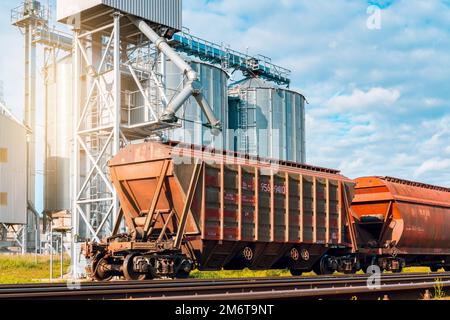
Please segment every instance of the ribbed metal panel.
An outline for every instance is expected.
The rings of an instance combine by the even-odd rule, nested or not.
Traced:
[[[240,131],[233,143],[233,149],[237,152],[288,161],[305,163],[305,98],[297,92],[276,87],[260,79],[248,79],[231,88],[229,93],[230,97],[230,121],[231,128],[236,128]]]
[[[102,3],[109,6],[120,10],[121,11],[143,18],[150,21],[158,23],[178,29],[182,29],[182,0],[103,0]]]
[[[195,98],[191,97],[177,113],[177,117],[181,120],[182,128],[170,131],[168,135],[169,139],[192,144],[208,146],[218,149],[227,149],[226,134],[225,129],[222,135],[216,136],[212,135],[210,129],[204,126],[207,120]],[[215,115],[221,122],[224,129],[228,128],[228,103],[227,86],[229,77],[227,73],[219,68],[208,64],[197,62],[192,62],[191,65],[198,75],[203,88],[203,93],[206,99],[209,103]],[[170,61],[165,61],[164,72],[166,76],[165,89],[169,101],[179,92],[184,76],[176,66]]]
[[[3,154],[0,164],[0,194],[2,194],[2,203],[0,203],[0,223],[11,224],[26,224],[27,220],[27,196],[26,192],[27,188],[27,180],[26,133],[25,128],[11,119],[5,116],[0,114],[0,148]]]
[[[45,162],[45,192],[44,211],[56,211],[69,210],[71,207],[70,169],[71,147],[73,122],[73,118],[71,105],[72,97],[72,60],[70,56],[49,67],[47,71],[48,79],[46,86],[47,117],[46,120],[46,146],[47,148]]]
[[[124,13],[131,14],[149,21],[155,23],[161,24],[174,29],[181,30],[182,28],[182,0],[80,0],[76,1],[72,0],[58,0],[58,20],[62,21],[68,18],[68,17],[89,12],[94,15],[102,15],[103,13],[107,14],[110,8],[109,7],[116,9]]]

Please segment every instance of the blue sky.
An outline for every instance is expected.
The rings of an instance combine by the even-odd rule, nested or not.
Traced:
[[[272,57],[274,62],[293,70],[293,88],[302,92],[310,103],[307,108],[307,161],[312,164],[340,169],[351,178],[368,175],[388,175],[430,183],[450,186],[450,0],[334,0],[184,0],[184,24],[194,34],[219,43],[229,44],[236,49]],[[0,1],[0,41],[7,49],[0,52],[0,79],[5,82],[6,99],[17,115],[21,116],[22,92],[22,39],[18,31],[9,26],[9,9],[17,5],[17,1]],[[381,10],[381,29],[371,30],[367,27],[369,5],[377,5]]]

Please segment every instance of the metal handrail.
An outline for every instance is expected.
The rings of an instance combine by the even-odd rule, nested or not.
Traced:
[[[273,64],[270,58],[262,55],[252,56],[248,54],[239,52],[228,47],[223,46],[201,38],[194,36],[183,31],[174,35],[173,40],[178,46],[177,50],[187,54],[197,56],[202,59],[206,59],[214,63],[221,63],[226,62],[229,67],[238,69],[244,72],[254,73],[255,71],[260,73],[261,77],[274,82],[290,85],[290,81],[291,71],[285,68]]]

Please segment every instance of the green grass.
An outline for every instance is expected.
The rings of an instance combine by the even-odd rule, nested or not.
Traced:
[[[247,278],[270,277],[286,277],[291,276],[289,270],[262,270],[256,271],[245,269],[241,271],[224,270],[220,271],[204,271],[194,270],[189,277],[199,279],[211,279],[234,278]],[[404,273],[413,273],[430,272],[430,269],[427,267],[408,267],[403,270]],[[315,276],[315,273],[311,272],[309,273],[304,273],[303,276]],[[335,272],[334,276],[344,276],[344,274]],[[363,271],[359,271],[358,274],[363,274]]]
[[[405,273],[422,273],[420,272],[426,273],[431,271],[430,268],[426,267],[406,267],[408,268],[404,268],[403,271]]]
[[[189,277],[199,279],[212,279],[233,278],[247,278],[270,277],[283,277],[290,276],[290,272],[287,270],[262,270],[254,271],[247,269],[239,271],[230,270],[214,271],[204,271],[194,270]]]
[[[38,256],[38,262],[36,265],[34,255],[24,255],[26,256],[18,255],[0,255],[0,284],[18,284],[35,283],[49,280],[50,274],[50,256]],[[60,269],[59,256],[54,258],[53,271],[54,278],[59,278],[60,274]],[[67,272],[70,264],[69,260],[66,256],[63,271]]]
[[[37,265],[33,254],[24,256],[18,255],[13,256],[9,255],[0,255],[0,284],[16,284],[35,283],[49,280],[49,266],[50,256],[39,256]],[[290,276],[289,270],[268,270],[254,271],[247,269],[240,271],[223,270],[221,271],[200,271],[196,270],[191,273],[191,278],[200,279],[246,278],[271,277],[286,277]],[[423,272],[430,272],[429,268],[425,267],[412,267],[405,268],[404,272],[410,273]],[[59,256],[55,256],[54,261],[54,278],[59,278],[60,274]],[[68,257],[65,257],[64,270],[66,273],[70,263]],[[314,276],[314,273],[305,273],[304,276]],[[337,273],[335,275],[341,275]]]

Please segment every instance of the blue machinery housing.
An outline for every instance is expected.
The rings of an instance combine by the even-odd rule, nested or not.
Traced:
[[[259,55],[254,57],[208,41],[182,32],[174,35],[172,39],[172,46],[178,51],[201,59],[215,64],[220,64],[224,67],[241,71],[246,75],[257,75],[261,78],[275,83],[289,87],[291,81],[290,79],[291,71],[271,63],[271,59],[267,57]]]

